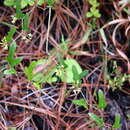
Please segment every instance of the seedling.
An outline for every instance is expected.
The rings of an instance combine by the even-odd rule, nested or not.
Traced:
[[[57,82],[57,78],[58,76],[60,80],[61,79],[62,82],[71,83],[69,84],[78,85],[81,81],[81,80],[84,76],[88,74],[88,71],[82,71],[82,70],[79,64],[73,59],[68,59],[64,60],[59,54],[58,58],[59,64],[53,66],[53,62],[52,64],[48,64],[48,60],[47,59],[43,59],[36,61],[32,61],[32,63],[27,67],[25,67],[25,75],[27,76],[28,80],[34,83],[36,84],[34,85],[38,85],[42,83],[52,83]],[[78,77],[73,76],[75,75],[78,75]],[[72,69],[74,66],[75,70]]]
[[[16,70],[13,68],[16,66],[20,63],[22,59],[20,58],[14,58],[14,54],[16,50],[16,43],[14,40],[9,47],[9,51],[7,59],[6,59],[10,67],[10,69],[9,70],[5,70],[4,73],[5,74],[17,74]]]
[[[120,128],[120,117],[121,119],[120,114],[117,114],[115,118],[115,121],[113,125],[113,128],[117,128],[116,129]]]
[[[28,25],[29,27],[29,14],[25,14],[23,17],[22,28],[23,31],[27,32],[29,30]]]
[[[35,4],[34,0],[20,0],[21,2],[21,7],[22,9],[28,6],[29,4],[29,6],[33,6]],[[15,7],[16,5],[15,6],[16,0],[4,0],[4,4],[7,6],[11,6]],[[38,4],[40,4],[45,1],[43,0],[38,0]],[[19,3],[20,3],[20,2],[19,1]]]
[[[72,103],[81,107],[85,107],[83,108],[88,109],[88,106],[85,99],[81,98],[82,99],[73,100]]]
[[[16,16],[13,16],[13,20],[12,23],[16,23],[14,22],[18,19],[22,19],[23,23],[22,21],[22,30],[24,31],[28,31],[28,27],[29,21],[28,23],[29,19],[29,14],[26,14],[22,13],[21,8],[23,8],[26,4],[23,3],[23,0],[22,1],[18,1],[18,0],[17,1],[13,0],[5,0],[4,3],[4,4],[8,6],[12,6],[16,8]],[[29,0],[25,0],[25,2],[27,2],[31,3],[33,1]]]
[[[93,17],[94,18],[100,18],[101,16],[100,12],[99,14],[99,9],[96,8],[99,7],[100,4],[96,1],[98,0],[90,0],[88,1],[91,6],[90,11],[86,13],[87,18]]]
[[[114,61],[113,64],[113,70],[111,74],[108,74],[106,78],[107,78],[109,86],[111,87],[113,91],[117,89],[121,89],[125,81],[128,81],[130,77],[130,75],[124,74],[122,74],[120,70],[118,68],[116,61]]]
[[[61,82],[66,82],[72,84],[78,85],[81,81],[81,80],[84,76],[88,74],[88,73],[87,69],[86,71],[83,71],[79,64],[78,64],[76,60],[72,59],[67,59],[63,61],[65,62],[62,61],[64,60],[60,60],[59,61],[60,64],[59,68],[61,69],[57,69],[57,73],[55,74],[63,81]],[[63,62],[63,63],[60,63],[61,62]]]
[[[72,67],[73,77],[73,79],[77,85],[80,83],[81,83],[81,79],[88,74],[88,70],[86,70],[82,72],[79,74],[76,67],[75,66],[74,64]]]
[[[92,120],[96,121],[97,125],[98,123],[99,128],[103,126],[104,122],[103,119],[92,113],[88,113],[88,114]]]
[[[99,109],[104,109],[107,105],[103,92],[100,88],[98,91],[98,105]]]

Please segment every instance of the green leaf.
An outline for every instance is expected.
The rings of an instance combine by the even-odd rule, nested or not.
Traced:
[[[5,76],[6,75],[17,74],[16,70],[13,68],[10,69],[4,71]]]
[[[93,14],[96,18],[100,18],[101,17],[101,13],[100,15],[99,10],[95,10],[93,13]]]
[[[45,1],[46,0],[38,0],[38,5],[42,5]]]
[[[57,77],[52,77],[50,81],[47,83],[53,83],[57,82],[58,78],[57,80]]]
[[[63,51],[67,51],[68,49],[68,44],[67,40],[65,40],[63,35],[62,34],[61,42],[61,46],[60,46]]]
[[[100,4],[97,2],[94,4],[93,3],[93,7],[95,7],[95,8],[99,7]]]
[[[9,47],[9,51],[8,55],[7,60],[9,63],[10,64],[13,62],[15,50],[16,50],[16,42],[14,40]]]
[[[76,81],[80,80],[79,79],[79,74],[76,67],[75,66],[74,64],[72,67],[73,76],[73,80]]]
[[[41,86],[37,83],[33,83],[34,85],[37,89],[41,89]]]
[[[51,7],[55,4],[55,0],[47,0],[48,6]]]
[[[107,45],[107,39],[104,31],[101,27],[100,32],[101,36],[105,44]]]
[[[89,73],[89,72],[90,71],[87,70],[83,71],[81,74],[80,72],[79,79],[81,79]]]
[[[33,74],[33,79],[31,79],[35,82],[41,83],[43,78],[43,74],[42,73],[38,73],[34,75]]]
[[[16,72],[13,67],[14,67],[21,62],[22,59],[20,58],[16,58],[15,60],[14,55],[16,48],[16,43],[14,40],[9,47],[9,51],[7,59],[6,59],[9,64],[10,65],[12,69],[5,71],[6,74],[16,74]]]
[[[58,61],[61,66],[63,65],[64,67],[68,67],[67,66],[64,61],[64,60],[60,54],[58,53],[57,55]]]
[[[85,99],[81,98],[83,99],[73,100],[72,103],[74,104],[85,108],[88,109],[88,106]]]
[[[97,2],[97,0],[89,0],[89,4],[93,5],[92,6],[96,4]]]
[[[27,14],[25,14],[23,18],[23,23],[22,30],[24,31],[28,31],[29,29],[28,25],[29,27],[29,15]]]
[[[104,109],[107,105],[107,103],[106,103],[104,95],[102,90],[100,88],[98,91],[98,106],[100,109]]]
[[[44,69],[41,70],[41,66],[42,68],[46,65],[47,61],[46,59],[41,59],[37,61],[33,61],[29,66],[30,67],[25,67],[25,73],[28,79],[29,80],[39,84],[44,83],[52,83],[57,81],[57,78],[53,76],[56,71],[56,67],[51,69],[48,73],[47,71],[47,74],[44,73]]]
[[[130,15],[130,10],[129,12],[128,8],[123,8],[123,10],[126,14],[127,12],[127,15]]]
[[[22,0],[21,3],[21,9],[25,8],[28,4],[28,1],[26,0]]]
[[[64,39],[64,35],[63,34],[61,40],[62,44],[67,44],[68,42]]]
[[[19,1],[20,0],[16,0],[15,4],[16,6],[16,17],[18,18],[22,18],[23,16],[22,12],[21,11],[21,0]]]
[[[95,12],[96,11],[98,10],[96,8],[92,6],[90,9],[90,11],[93,15]]]
[[[100,118],[96,115],[92,113],[88,113],[88,114],[92,120],[96,121],[99,127],[99,128],[103,126],[104,122],[102,118]]]
[[[115,118],[115,121],[113,125],[113,128],[118,128],[116,129],[120,128],[120,114],[117,114]]]
[[[61,79],[64,83],[66,78],[66,82],[69,83],[75,83],[74,79],[73,78],[74,76],[72,70],[73,64],[75,66],[79,74],[82,72],[82,69],[76,60],[72,59],[68,59],[64,60],[64,61],[67,66],[68,67],[64,68],[64,71],[61,71],[61,73],[57,75],[60,79],[61,77]]]
[[[13,6],[15,2],[13,1],[15,0],[4,0],[4,5],[9,6]]]
[[[25,67],[25,74],[27,77],[29,81],[30,79],[30,82],[33,78],[33,70],[37,63],[36,61],[32,61],[32,63],[28,66],[30,67]]]
[[[22,58],[15,58],[17,59],[12,59],[12,62],[10,63],[11,67],[14,67],[19,64],[22,60]]]
[[[34,1],[35,0],[27,0],[29,5],[32,6],[35,4]]]
[[[86,18],[87,17],[89,18],[93,16],[93,13],[89,12],[87,12],[86,14]]]
[[[12,42],[14,33],[16,32],[16,27],[12,27],[10,31],[8,33],[6,37],[7,42]]]

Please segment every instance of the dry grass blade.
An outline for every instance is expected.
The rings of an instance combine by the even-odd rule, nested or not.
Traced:
[[[104,25],[102,28],[105,28],[111,25],[121,23],[123,24],[129,22],[129,19],[116,19]]]
[[[41,109],[43,108],[38,108],[34,106],[32,106],[24,105],[12,102],[2,101],[0,101],[0,103],[3,103],[17,106],[25,108],[29,110],[30,110],[42,113],[46,115],[49,115],[50,117],[57,118],[55,114],[47,110]]]

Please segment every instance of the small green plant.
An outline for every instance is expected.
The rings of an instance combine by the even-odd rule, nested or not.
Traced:
[[[16,28],[17,27],[13,26],[8,33],[1,41],[0,43],[1,47],[7,49],[8,47],[8,43],[12,42],[13,38],[14,35],[16,31]]]
[[[88,106],[85,99],[81,98],[82,99],[73,100],[72,103],[81,107],[85,107],[83,108],[88,109]]]
[[[16,11],[16,16],[12,16],[12,20],[13,18],[12,23],[14,24],[18,19],[22,19],[22,30],[26,32],[28,31],[29,19],[29,15],[27,12],[26,14],[22,13],[21,9],[23,5],[21,4],[23,4],[22,1],[14,0],[5,0],[4,3],[4,4],[8,6],[12,6],[15,7]],[[30,0],[26,0],[26,2],[32,2]]]
[[[50,51],[49,54],[48,59],[41,59],[37,61],[32,61],[28,67],[25,67],[25,75],[27,76],[28,80],[36,84],[35,85],[35,86],[39,86],[42,83],[52,83],[57,82],[58,78],[59,79],[63,82],[64,82],[74,85],[72,86],[77,86],[81,83],[81,79],[86,75],[88,74],[88,70],[83,71],[82,69],[76,60],[72,59],[64,59],[63,57],[68,54],[69,49],[68,46],[68,42],[64,39],[63,35],[61,41],[62,42],[58,48],[58,49],[55,48]],[[51,58],[49,58],[49,57],[53,57],[51,56],[57,56],[58,64],[54,64]]]
[[[103,92],[100,88],[98,91],[98,105],[99,109],[104,109],[107,105]]]
[[[34,84],[35,82],[35,86],[37,83],[37,86],[42,83],[52,83],[57,81],[57,78],[54,76],[53,76],[56,70],[56,67],[53,68],[49,71],[45,72],[44,70],[46,70],[49,65],[47,67],[47,59],[43,59],[36,61],[32,61],[30,65],[27,67],[25,67],[25,75],[27,76],[28,80],[33,82]]]
[[[88,75],[88,71],[82,71],[82,70],[79,64],[73,59],[68,59],[64,60],[61,56],[58,56],[59,64],[53,66],[53,62],[49,64],[47,59],[43,59],[36,61],[32,61],[30,65],[27,67],[25,67],[25,75],[27,76],[28,80],[34,83],[38,86],[43,83],[52,83],[57,82],[57,78],[58,76],[60,80],[61,79],[62,82],[70,83],[76,85],[77,85],[81,82],[81,78],[83,78],[87,73]],[[76,71],[72,69],[73,68],[77,69],[76,70]],[[78,77],[73,76],[75,75],[78,76]],[[74,71],[76,72],[73,72]]]
[[[21,2],[21,7],[22,9],[28,6],[29,4],[29,6],[33,6],[35,4],[34,0],[20,0]],[[15,7],[16,1],[17,0],[4,0],[4,4],[7,6],[11,6]],[[41,5],[44,1],[45,0],[38,0],[38,5]],[[19,3],[20,3],[20,2],[19,1]]]
[[[99,6],[100,5],[98,1],[97,3],[97,0],[88,0],[88,1],[91,6],[90,11],[86,13],[87,18],[93,17],[96,18],[100,18],[101,17],[101,13],[100,15],[99,9],[97,9]]]
[[[48,4],[48,6],[53,6],[56,1],[57,0],[18,0],[19,3],[20,3],[19,1],[21,1],[21,10],[22,9],[28,6],[34,6],[35,2],[36,1],[38,5],[41,5],[45,2],[49,3]],[[17,0],[4,0],[4,4],[7,6],[11,6],[16,7],[16,2]]]
[[[125,81],[128,81],[130,77],[130,75],[126,74],[122,74],[120,69],[118,69],[116,61],[115,61],[111,64],[113,65],[113,69],[112,73],[108,74],[106,78],[107,78],[109,86],[111,87],[113,91],[117,89],[121,89]]]
[[[120,117],[121,119],[120,114],[117,114],[115,118],[115,121],[113,125],[113,128],[117,128],[116,129],[120,128]]]
[[[97,125],[98,123],[99,128],[103,126],[104,122],[103,119],[92,113],[88,113],[88,114],[92,120],[96,121]]]
[[[16,70],[13,68],[16,66],[20,63],[22,59],[20,58],[14,58],[14,54],[16,50],[16,43],[14,40],[10,45],[9,47],[9,51],[7,59],[6,59],[10,67],[10,69],[4,71],[4,74],[17,74]]]
[[[87,70],[83,71],[79,64],[78,64],[76,60],[72,59],[69,59],[63,60],[61,56],[59,54],[58,58],[59,57],[58,59],[60,64],[61,65],[57,67],[60,69],[57,69],[56,75],[64,82],[73,84],[77,85],[81,83],[81,79],[86,75],[88,74],[88,71]]]

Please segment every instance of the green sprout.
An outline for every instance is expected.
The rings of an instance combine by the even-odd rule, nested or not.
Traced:
[[[117,68],[117,64],[115,60],[113,63],[113,71],[110,75],[108,72],[108,75],[106,77],[108,81],[109,86],[111,87],[113,91],[117,89],[121,89],[125,81],[129,81],[130,79],[129,80],[130,76],[130,75],[126,74],[122,74],[120,70]]]
[[[90,11],[86,13],[87,18],[93,17],[96,18],[100,18],[101,16],[100,11],[99,13],[99,9],[97,9],[99,6],[100,4],[96,1],[98,0],[88,0],[88,1],[91,6]]]
[[[103,119],[94,114],[89,112],[88,114],[92,120],[96,121],[97,125],[98,123],[99,128],[103,126],[104,122]]]
[[[115,118],[115,121],[113,125],[113,128],[117,128],[116,129],[120,128],[120,117],[121,119],[120,114],[117,114]]]
[[[83,108],[88,109],[88,104],[87,104],[85,99],[81,98],[82,99],[73,100],[72,103],[81,107],[85,107]]]
[[[107,105],[103,92],[100,88],[98,91],[98,106],[100,109],[104,109]]]

